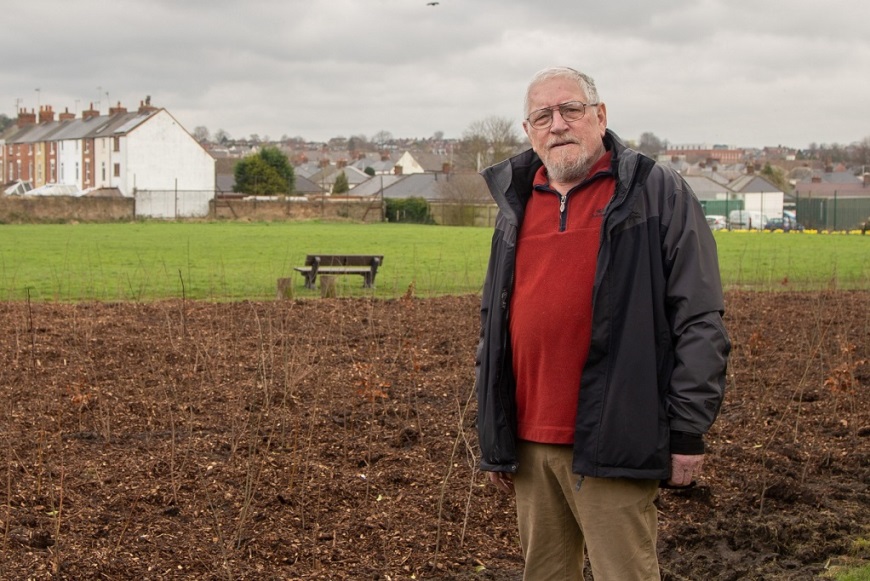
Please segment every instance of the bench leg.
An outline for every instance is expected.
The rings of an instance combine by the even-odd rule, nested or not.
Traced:
[[[363,287],[366,288],[372,288],[373,286],[373,275],[370,273],[364,273],[363,275],[364,279],[364,283]]]
[[[304,286],[309,289],[315,289],[316,273],[304,273],[305,281]]]

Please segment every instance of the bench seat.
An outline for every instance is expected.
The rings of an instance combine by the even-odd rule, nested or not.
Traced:
[[[300,272],[305,278],[305,287],[311,289],[315,288],[316,279],[318,275],[359,275],[363,277],[363,288],[372,288],[379,267],[383,260],[383,255],[357,255],[314,254],[306,256],[305,266],[294,267],[295,271]]]

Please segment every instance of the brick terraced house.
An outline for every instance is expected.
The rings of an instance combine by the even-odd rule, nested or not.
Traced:
[[[103,115],[91,106],[78,117],[67,110],[57,115],[50,105],[41,106],[39,112],[20,109],[16,125],[0,136],[0,183],[28,182],[35,189],[50,185],[75,187],[79,195],[98,190],[116,190],[125,196],[133,196],[136,190],[164,190],[215,191],[215,160],[165,109],[153,107],[148,97],[136,111],[129,112],[119,104]]]

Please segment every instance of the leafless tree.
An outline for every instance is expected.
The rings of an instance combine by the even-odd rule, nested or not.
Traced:
[[[503,117],[491,116],[481,120],[473,122],[463,134],[459,156],[461,167],[479,171],[484,167],[500,162],[516,153],[520,140],[513,120]]]
[[[197,142],[202,143],[210,141],[210,134],[208,129],[204,126],[198,126],[194,128],[192,135]]]

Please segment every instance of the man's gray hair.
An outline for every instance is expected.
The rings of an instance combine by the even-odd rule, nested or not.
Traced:
[[[588,103],[595,104],[600,102],[599,96],[593,79],[589,76],[574,69],[567,67],[548,67],[535,74],[528,86],[524,103],[524,116],[529,115],[529,94],[533,87],[542,82],[556,78],[564,78],[575,81],[586,96]]]

